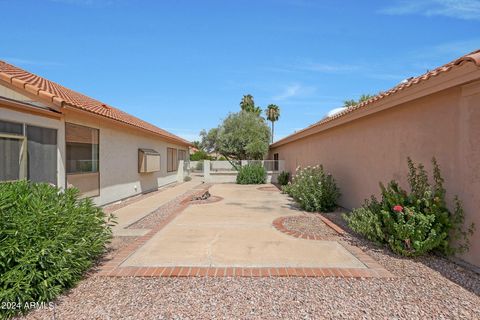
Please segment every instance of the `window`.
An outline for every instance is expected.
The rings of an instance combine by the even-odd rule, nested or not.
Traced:
[[[24,145],[24,137],[15,138],[7,137],[3,135],[0,135],[0,152],[1,156],[0,169],[0,181],[4,181],[17,180],[25,177],[25,174],[21,172],[22,167],[24,167],[22,158]]]
[[[20,123],[9,122],[0,120],[0,181],[16,180],[27,178],[35,182],[47,182],[57,184],[57,130],[53,129],[27,125]]]
[[[99,178],[99,130],[97,129],[70,123],[66,123],[66,161],[67,185],[78,188],[83,196],[91,197],[92,196],[98,196],[100,187]]]
[[[26,126],[27,131],[28,171],[28,179],[35,182],[48,182],[53,184],[57,184],[57,130],[53,129],[34,126]]]
[[[187,155],[186,150],[178,150],[178,160],[183,160],[183,161],[187,160],[187,156],[185,155]]]
[[[279,169],[279,155],[280,154],[276,153],[274,155],[274,171],[278,171]]]
[[[178,167],[177,152],[177,150],[173,148],[167,148],[167,172],[170,172],[177,171]]]

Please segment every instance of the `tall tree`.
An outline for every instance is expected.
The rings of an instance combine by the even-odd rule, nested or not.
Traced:
[[[241,160],[253,159],[260,160],[267,154],[270,138],[270,130],[264,119],[251,112],[242,111],[230,114],[223,122],[218,129],[217,140],[216,146],[220,154],[226,157]]]
[[[269,104],[271,105],[268,105],[266,110],[265,111],[265,115],[266,113],[267,120],[271,121],[271,141],[273,144],[274,136],[274,122],[278,121],[278,120],[280,116],[280,110],[278,106],[274,104]]]
[[[344,101],[344,107],[348,107],[357,105],[358,104],[368,100],[373,97],[373,95],[367,94],[362,94],[359,98],[358,100],[352,99]]]
[[[248,94],[246,95],[244,95],[240,103],[241,110],[244,111],[253,113],[259,116],[261,113],[261,108],[256,106],[255,105],[254,99],[252,95]]]

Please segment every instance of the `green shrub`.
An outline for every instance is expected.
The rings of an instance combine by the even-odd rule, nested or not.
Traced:
[[[203,163],[203,160],[212,160],[212,158],[208,153],[203,150],[199,150],[194,153],[190,155],[190,161],[202,161]]]
[[[187,182],[192,180],[193,179],[189,176],[185,176],[184,178],[184,182]]]
[[[93,264],[98,257],[104,252],[105,246],[111,236],[111,216],[106,218],[101,209],[94,206],[90,199],[79,200],[77,189],[69,189],[64,192],[53,186],[46,184],[37,184],[24,181],[0,183],[0,303],[17,303],[22,306],[28,302],[49,302],[67,288],[72,287]],[[9,310],[1,309],[0,314],[7,318],[19,311],[25,312],[26,310]]]
[[[195,169],[199,171],[202,171],[203,170],[204,162],[202,159],[200,162],[199,160],[196,164],[196,165]]]
[[[238,171],[236,180],[237,184],[265,184],[266,180],[267,173],[264,167],[260,164],[255,163],[253,164],[249,164],[241,167]]]
[[[427,172],[422,164],[415,165],[409,157],[408,164],[409,169],[408,180],[410,188],[410,193],[402,189],[396,181],[391,181],[386,187],[380,183],[382,198],[380,202],[373,196],[365,202],[363,207],[353,210],[351,214],[344,216],[351,228],[369,239],[378,243],[386,243],[394,252],[407,256],[417,256],[433,250],[437,250],[445,254],[467,251],[469,246],[468,236],[473,233],[474,228],[473,223],[466,232],[462,230],[464,215],[460,201],[455,197],[455,208],[453,213],[447,208],[445,198],[446,191],[443,186],[444,181],[441,176],[439,167],[435,159],[432,159],[433,169],[433,185],[429,184]],[[452,247],[452,240],[458,240],[456,247]]]
[[[320,211],[329,212],[336,208],[336,204],[340,194],[339,190],[332,175],[324,172],[323,166],[318,166],[302,168],[297,168],[296,174],[293,176],[292,181],[283,187],[283,191],[285,192],[295,199],[295,201],[299,203],[302,209],[308,211]]]
[[[290,176],[289,172],[283,171],[279,174],[279,175],[277,179],[278,183],[282,186],[287,185],[289,181],[289,176]]]

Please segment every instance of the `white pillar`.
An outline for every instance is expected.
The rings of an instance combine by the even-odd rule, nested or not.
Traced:
[[[180,160],[178,164],[177,175],[177,182],[183,182],[184,180],[184,160]]]
[[[210,160],[204,160],[203,164],[203,168],[204,182],[210,182]]]

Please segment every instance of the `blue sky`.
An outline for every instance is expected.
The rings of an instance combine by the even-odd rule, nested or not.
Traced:
[[[0,0],[2,40],[0,44],[0,58],[121,109],[190,140],[195,139],[201,129],[214,127],[230,112],[237,111],[242,94],[251,93],[262,108],[273,102],[281,107],[281,117],[276,126],[276,140],[319,120],[330,110],[341,105],[344,100],[357,97],[363,93],[373,94],[388,89],[407,77],[415,76],[480,47],[480,0],[326,1],[302,0],[172,1],[96,0]]]

